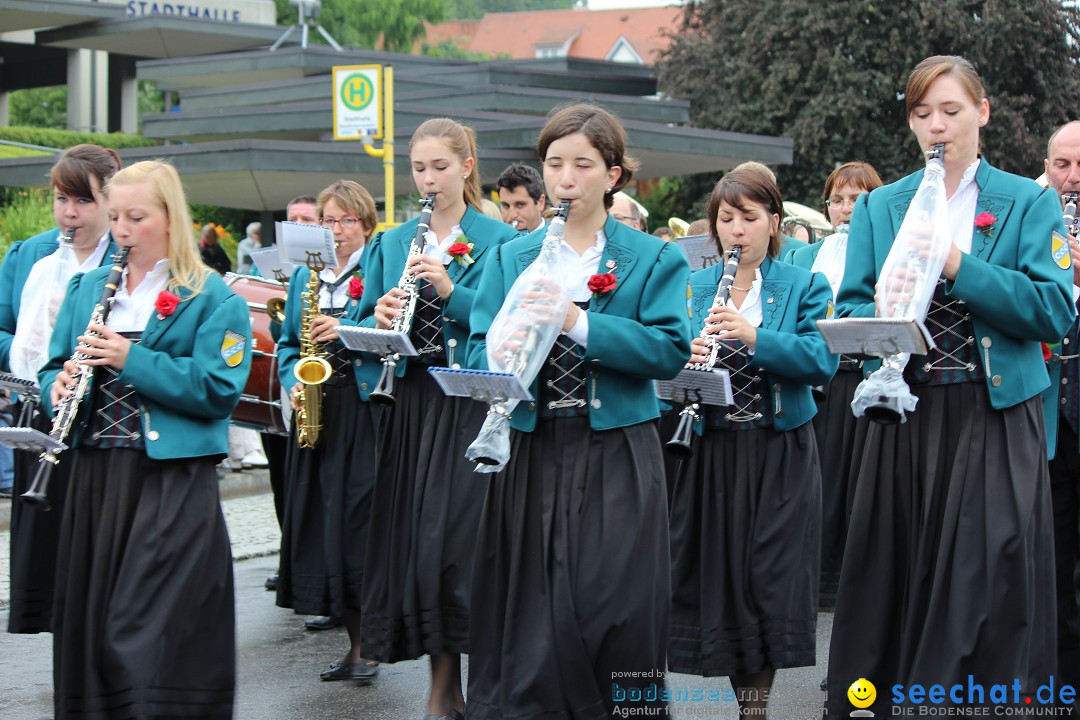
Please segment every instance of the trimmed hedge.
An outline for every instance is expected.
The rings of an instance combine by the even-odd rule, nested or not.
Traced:
[[[81,143],[91,143],[115,149],[156,146],[161,144],[160,141],[123,133],[95,133],[32,127],[0,127],[0,140],[5,140],[48,147],[58,149],[63,149]]]

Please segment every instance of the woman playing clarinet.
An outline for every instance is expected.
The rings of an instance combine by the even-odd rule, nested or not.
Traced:
[[[962,696],[946,695],[940,705],[990,705],[989,688],[995,684],[1019,685],[1020,701],[1055,674],[1054,558],[1045,432],[1039,394],[1049,383],[1040,342],[1056,342],[1067,330],[1074,314],[1069,256],[1058,198],[1032,181],[997,170],[980,153],[980,130],[990,119],[990,103],[972,63],[959,56],[934,56],[919,63],[908,77],[905,98],[909,126],[923,152],[942,144],[950,248],[924,323],[937,344],[926,356],[913,355],[903,375],[918,403],[902,425],[871,424],[862,450],[831,642],[827,700],[830,715],[850,712],[847,690],[862,677],[877,686],[877,701],[867,710],[890,715],[890,706],[918,703],[913,685],[965,686]],[[925,171],[921,171],[858,198],[852,218],[845,273],[837,301],[839,315],[874,316],[878,276]],[[988,689],[970,698],[965,690],[971,682]]]
[[[680,468],[672,499],[671,530],[673,602],[669,670],[704,676],[727,676],[743,713],[763,715],[776,669],[815,665],[820,517],[820,472],[812,420],[816,410],[810,387],[828,382],[838,366],[814,323],[826,317],[833,294],[824,275],[776,261],[781,251],[779,224],[783,207],[779,191],[771,176],[750,167],[728,173],[714,187],[707,204],[710,235],[719,252],[741,251],[729,298],[716,300],[721,265],[693,273],[691,305],[699,335],[693,342],[692,364],[706,361],[716,344],[716,367],[730,374],[733,403],[726,406],[707,406],[698,449]]]
[[[122,170],[105,186],[113,235],[120,248],[128,250],[126,266],[105,267],[74,276],[56,321],[49,359],[40,375],[41,387],[49,389],[48,408],[77,411],[67,442],[72,448],[72,477],[61,527],[53,623],[55,718],[193,717],[231,719],[235,679],[235,627],[231,549],[218,495],[217,462],[227,455],[227,425],[245,385],[250,365],[250,325],[247,303],[201,262],[191,234],[192,225],[179,175],[169,164],[148,160]],[[90,387],[76,403],[71,388],[80,372],[92,372]],[[98,305],[111,308],[104,322],[87,324]]]
[[[115,151],[88,143],[70,147],[61,154],[50,172],[55,228],[13,245],[6,256],[0,274],[0,369],[36,383],[37,373],[49,354],[49,344],[56,316],[72,275],[108,264],[117,249],[109,233],[108,207],[102,189],[122,164]],[[37,452],[16,451],[11,525],[10,604],[7,631],[14,633],[35,633],[50,630],[57,546],[71,460],[63,456],[54,470],[49,493],[42,499],[51,506],[52,512],[43,512],[17,500],[31,485],[38,468]],[[50,423],[43,413],[35,413],[30,426],[49,433]],[[26,409],[25,398],[19,409]]]
[[[652,378],[674,378],[690,355],[690,328],[685,305],[689,266],[678,246],[620,224],[608,215],[612,194],[627,185],[638,163],[627,155],[625,130],[610,113],[594,105],[578,104],[555,109],[541,132],[537,145],[548,195],[554,204],[571,201],[561,244],[559,283],[567,299],[565,317],[554,318],[562,330],[531,389],[535,402],[521,402],[511,415],[510,459],[503,472],[473,479],[486,487],[473,583],[468,718],[477,720],[608,718],[634,696],[635,706],[664,711],[663,681],[655,671],[664,669],[670,607],[667,503],[662,454],[655,421],[659,413]],[[487,368],[487,332],[516,279],[539,254],[546,228],[498,248],[489,261],[473,312],[468,363],[475,368]]]
[[[414,133],[409,147],[413,178],[420,195],[435,197],[427,229],[419,228],[419,217],[387,232],[374,242],[366,261],[365,289],[359,310],[363,325],[389,329],[406,309],[403,274],[410,274],[418,295],[408,332],[420,356],[397,361],[391,392],[372,395],[372,401],[392,402],[380,425],[371,524],[364,569],[362,641],[365,657],[387,663],[430,655],[431,685],[426,713],[431,718],[460,718],[464,708],[460,655],[469,650],[469,592],[477,523],[483,497],[481,484],[463,455],[483,422],[485,406],[471,400],[443,396],[427,368],[464,365],[470,312],[483,268],[494,248],[516,234],[511,227],[483,215],[474,131],[444,117],[425,121]],[[422,250],[410,257],[414,242]],[[361,387],[361,394],[376,389]]]

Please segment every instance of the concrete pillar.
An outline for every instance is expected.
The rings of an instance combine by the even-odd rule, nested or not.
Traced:
[[[67,82],[68,93],[67,100],[67,128],[71,130],[86,131],[91,130],[92,94],[91,89],[92,75],[91,60],[92,52],[84,49],[70,49],[68,53]]]
[[[5,91],[0,91],[0,126],[10,126],[10,93]]]
[[[91,126],[94,132],[108,132],[109,126],[108,91],[109,69],[108,53],[104,51],[92,51],[92,75],[91,86],[92,90],[91,111]]]

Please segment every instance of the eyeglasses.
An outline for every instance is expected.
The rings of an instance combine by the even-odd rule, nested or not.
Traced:
[[[334,218],[326,217],[320,218],[320,223],[323,227],[332,228],[335,223],[339,223],[344,229],[350,228],[357,224],[360,221],[356,218],[347,217],[339,220]]]
[[[859,197],[864,193],[860,193],[859,195],[849,197],[833,196],[826,200],[826,205],[830,207],[839,207],[837,208],[849,207],[853,208]]]

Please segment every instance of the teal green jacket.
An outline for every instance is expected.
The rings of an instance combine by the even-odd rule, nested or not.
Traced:
[[[10,247],[0,270],[0,371],[10,371],[9,358],[11,344],[13,340],[21,304],[21,296],[27,279],[34,264],[55,252],[59,246],[58,240],[60,232],[57,227],[21,242],[17,242]],[[103,265],[111,264],[111,258],[117,249],[111,239],[102,260]]]
[[[803,268],[810,271],[817,258],[823,244],[820,241],[815,243],[791,249],[785,261],[792,265]]]
[[[307,284],[310,278],[310,270],[303,266],[297,266],[290,279],[288,297],[285,308],[285,320],[277,346],[278,371],[281,384],[288,390],[297,382],[293,371],[300,354],[300,326],[303,307],[302,295],[307,291]],[[381,371],[381,362],[377,355],[350,351],[355,376],[361,399],[366,401],[378,382]],[[341,319],[341,325],[359,326],[361,300],[350,298],[346,305],[346,316]],[[378,236],[368,245],[361,257],[357,272],[364,278],[365,260]],[[365,282],[364,297],[369,293]]]
[[[251,327],[247,302],[232,291],[217,274],[211,272],[201,293],[194,296],[183,287],[176,291],[182,300],[172,314],[161,319],[152,314],[138,344],[133,344],[118,379],[134,388],[138,399],[147,456],[157,460],[228,455],[228,421],[242,394],[251,364]],[[50,359],[38,374],[46,411],[53,414],[48,391],[65,361],[69,359],[102,293],[110,266],[73,276],[57,318],[50,347]],[[68,444],[77,447],[88,416],[90,403],[83,401]]]
[[[588,337],[585,355],[588,378],[590,426],[597,431],[632,425],[658,418],[659,408],[652,379],[669,379],[678,374],[690,356],[690,324],[686,305],[689,265],[685,255],[677,245],[632,229],[609,217],[604,226],[607,240],[598,266],[603,269],[613,260],[617,283],[612,291],[591,299],[588,308]],[[547,230],[542,228],[494,250],[473,307],[468,352],[469,368],[487,369],[486,334],[515,280],[538,256]],[[521,431],[533,431],[537,421],[536,404],[520,403],[511,416],[511,427]],[[538,397],[538,381],[534,380],[530,392]]]
[[[792,255],[796,252],[800,250],[811,246],[811,244],[788,235],[781,235],[781,246],[778,256],[781,261],[786,262],[791,262]]]
[[[792,265],[803,268],[807,270],[812,270],[813,265],[817,258],[822,247],[822,242],[820,241],[801,248],[797,248],[792,251],[787,258],[787,262]],[[861,368],[865,378],[873,372],[877,370],[881,364],[881,359],[870,356],[865,356]]]
[[[1072,298],[1072,275],[1067,246],[1062,254],[1053,233],[1065,237],[1060,203],[1052,190],[1044,190],[1031,180],[994,169],[984,158],[975,174],[979,192],[976,213],[988,212],[998,218],[990,237],[976,230],[972,239],[972,253],[964,255],[956,278],[945,284],[946,297],[965,301],[970,313],[992,407],[1001,410],[1036,396],[1050,384],[1039,341],[1058,342],[1067,330],[1075,313]],[[844,279],[836,303],[837,316],[874,317],[875,282],[922,177],[922,170],[859,197],[852,215]]]
[[[442,310],[442,332],[448,367],[460,367],[465,361],[464,351],[469,335],[470,313],[485,265],[493,249],[516,236],[516,231],[508,225],[488,217],[468,206],[459,224],[465,236],[458,240],[474,244],[470,254],[475,262],[466,265],[453,259],[447,267],[447,272],[455,288]],[[376,327],[374,312],[377,301],[391,289],[397,286],[403,272],[410,247],[418,226],[418,217],[386,232],[373,243],[366,256],[365,292],[360,304],[360,326]],[[407,364],[407,358],[397,363],[396,376],[403,377]]]
[[[838,368],[839,357],[829,352],[826,342],[817,329],[816,322],[826,317],[832,296],[832,290],[824,275],[767,258],[761,264],[762,283],[761,292],[762,322],[757,331],[757,341],[752,363],[753,368],[762,372],[772,409],[774,430],[782,431],[797,428],[812,419],[817,411],[810,387],[829,383]],[[700,334],[713,303],[723,270],[719,264],[696,272],[691,277],[691,306],[694,333]],[[701,432],[703,421],[699,421],[696,431]]]

